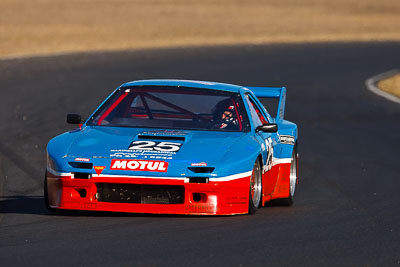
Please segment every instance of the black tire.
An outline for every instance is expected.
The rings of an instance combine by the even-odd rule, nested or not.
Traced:
[[[255,214],[257,210],[257,208],[261,206],[262,204],[262,179],[260,163],[258,159],[257,159],[254,165],[251,180],[250,178],[249,195],[249,202],[248,213],[251,214]]]
[[[286,198],[277,199],[278,204],[282,205],[289,206],[293,205],[294,201],[295,187],[296,189],[298,178],[298,159],[297,142],[293,150],[292,154],[292,158],[290,170],[290,181],[289,196],[290,197]]]

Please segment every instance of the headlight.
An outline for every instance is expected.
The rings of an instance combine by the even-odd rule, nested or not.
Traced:
[[[58,169],[56,164],[54,160],[47,154],[47,169],[49,169],[57,172]]]

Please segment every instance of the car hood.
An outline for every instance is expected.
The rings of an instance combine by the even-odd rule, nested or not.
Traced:
[[[107,127],[88,127],[82,130],[72,142],[69,147],[67,154],[67,158],[90,159],[127,159],[150,160],[157,160],[184,164],[186,166],[216,166],[221,163],[225,155],[229,152],[233,145],[246,135],[246,133],[240,132],[207,131],[175,130],[154,130],[135,128]]]

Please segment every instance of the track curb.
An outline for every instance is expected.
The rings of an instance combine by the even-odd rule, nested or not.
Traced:
[[[379,96],[386,98],[386,99],[396,103],[400,104],[400,98],[394,95],[393,95],[381,90],[376,84],[381,80],[388,78],[397,74],[400,73],[400,69],[394,69],[389,71],[388,71],[374,76],[366,80],[365,83],[367,89]]]

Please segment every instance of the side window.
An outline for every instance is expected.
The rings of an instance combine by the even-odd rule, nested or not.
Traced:
[[[258,114],[255,108],[256,107],[249,97],[250,96],[246,95],[246,99],[247,103],[249,106],[251,118],[253,122],[255,127],[256,127],[263,124],[263,123]]]
[[[257,115],[257,117],[258,117],[262,124],[267,124],[268,122],[268,121],[265,117],[260,110],[260,109],[252,99],[247,94],[247,97],[251,105],[248,105],[252,107]]]
[[[262,114],[258,107],[252,102],[253,106],[254,107],[259,118],[263,124],[267,124],[268,122]]]

